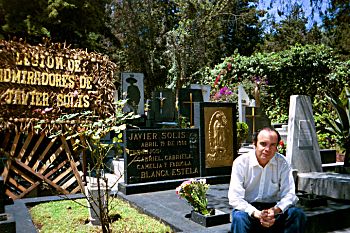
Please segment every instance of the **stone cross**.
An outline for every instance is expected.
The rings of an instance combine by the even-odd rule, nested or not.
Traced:
[[[189,121],[191,126],[195,125],[194,124],[194,103],[199,102],[203,102],[203,94],[201,90],[199,89],[180,88],[178,91],[177,97],[178,102],[177,107],[178,105],[179,110],[178,112],[180,116],[185,117],[190,120]]]
[[[255,112],[255,108],[256,108],[255,106],[251,106],[251,112],[252,110],[251,115],[246,115],[247,118],[252,118],[252,133],[254,133],[256,129],[256,118],[259,117],[260,117],[260,115],[256,115]]]
[[[163,108],[164,106],[164,102],[166,98],[162,96],[164,95],[163,94],[161,91],[159,94],[159,97],[156,97],[159,99],[160,103],[160,114],[162,115]]]
[[[190,126],[193,126],[193,98],[192,93],[188,93],[190,94],[190,99],[189,101],[185,101],[182,103],[186,104],[190,104]]]

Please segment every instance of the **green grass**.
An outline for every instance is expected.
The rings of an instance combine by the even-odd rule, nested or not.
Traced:
[[[34,223],[39,232],[44,233],[69,233],[102,232],[101,228],[90,225],[88,220],[89,216],[88,210],[86,206],[87,202],[86,199],[80,199],[75,201],[71,200],[57,201],[40,204],[29,209]],[[115,198],[110,201],[110,216],[118,216],[119,218],[111,224],[111,228],[112,232],[172,232],[170,227],[163,224],[147,215],[141,213],[124,201]]]

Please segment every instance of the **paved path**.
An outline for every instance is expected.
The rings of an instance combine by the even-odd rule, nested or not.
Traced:
[[[161,191],[157,192],[135,194],[131,195],[125,195],[117,191],[116,185],[114,189],[118,196],[130,202],[144,212],[161,220],[170,225],[179,232],[229,232],[230,227],[230,223],[207,228],[195,223],[189,219],[189,215],[191,208],[184,199],[179,199],[174,190]],[[217,185],[211,185],[208,193],[209,207],[213,207],[221,210],[226,213],[231,213],[231,207],[228,203],[227,193],[228,189],[228,184],[219,184]],[[122,159],[116,163],[117,165],[118,171],[115,178],[111,177],[111,184],[116,180],[123,181],[123,177],[119,178],[122,173],[124,164]],[[350,233],[350,228],[329,232],[330,233]]]
[[[158,219],[160,219],[171,226],[179,232],[215,232],[219,233],[223,232],[227,233],[230,229],[230,223],[206,228],[190,220],[188,215],[191,211],[191,208],[185,200],[178,198],[174,190],[169,190],[165,191],[161,191],[157,192],[128,195],[124,195],[118,192],[118,196],[136,205],[140,210]],[[207,195],[208,197],[209,207],[213,207],[227,213],[231,213],[231,208],[228,203],[227,192],[228,188],[228,184],[219,184],[217,185],[211,185]],[[350,233],[350,228],[331,232],[329,233]],[[319,210],[316,209],[311,211],[306,211],[307,216],[311,216]],[[336,208],[336,206],[330,205],[325,208],[319,208],[323,210]],[[328,224],[336,224],[330,217]],[[320,231],[315,233],[321,233]]]
[[[229,232],[230,227],[230,223],[206,228],[190,220],[189,215],[191,208],[184,199],[179,199],[174,190],[163,191],[128,195],[124,195],[117,191],[117,183],[123,181],[123,175],[124,161],[121,159],[115,162],[114,167],[116,168],[114,174],[105,174],[108,178],[108,182],[114,193],[117,193],[118,196],[130,202],[140,210],[170,225],[178,232],[195,232],[204,233],[208,232],[219,233]],[[56,196],[54,197],[32,198],[26,198],[21,200],[15,201],[14,205],[10,205],[6,206],[6,212],[13,214],[16,221],[16,233],[33,233],[37,232],[31,220],[31,218],[26,205],[30,203],[54,200],[61,199]],[[219,184],[217,185],[211,185],[208,193],[209,207],[213,207],[227,213],[231,213],[231,208],[228,204],[227,194],[228,184]],[[350,228],[341,230],[329,232],[330,233],[350,233]],[[75,195],[74,198],[78,198],[82,196]]]

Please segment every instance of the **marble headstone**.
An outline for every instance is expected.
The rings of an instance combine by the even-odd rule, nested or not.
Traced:
[[[124,112],[133,112],[136,114],[143,115],[144,113],[144,75],[141,73],[131,73],[123,72],[122,74],[121,72],[122,86],[122,98],[124,99],[128,99],[126,104],[123,109]]]
[[[297,169],[300,173],[311,172],[322,172],[322,164],[320,155],[320,151],[317,139],[315,125],[313,115],[311,100],[309,96],[299,95],[293,95],[290,97],[289,118],[288,126],[287,147],[287,151],[286,156],[292,166],[293,169]]]
[[[203,98],[203,102],[210,102],[210,94],[211,86],[209,85],[193,84],[191,84],[191,89],[200,89],[202,92]]]
[[[249,97],[245,91],[242,85],[239,85],[238,88],[238,104],[239,118],[239,122],[246,122],[245,115],[246,115],[246,111],[245,110],[246,106],[249,106],[250,101]]]

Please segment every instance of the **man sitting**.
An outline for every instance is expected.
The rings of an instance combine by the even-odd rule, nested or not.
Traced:
[[[241,155],[233,162],[231,178],[228,195],[230,205],[233,206],[231,230],[232,233],[245,233],[249,232],[253,233],[268,232],[300,233],[304,232],[306,220],[306,216],[302,210],[294,206],[298,200],[295,191],[295,186],[291,168],[285,157],[277,152],[277,148],[278,144],[281,139],[279,133],[271,127],[266,127],[254,134],[253,141],[255,150],[249,153]]]

